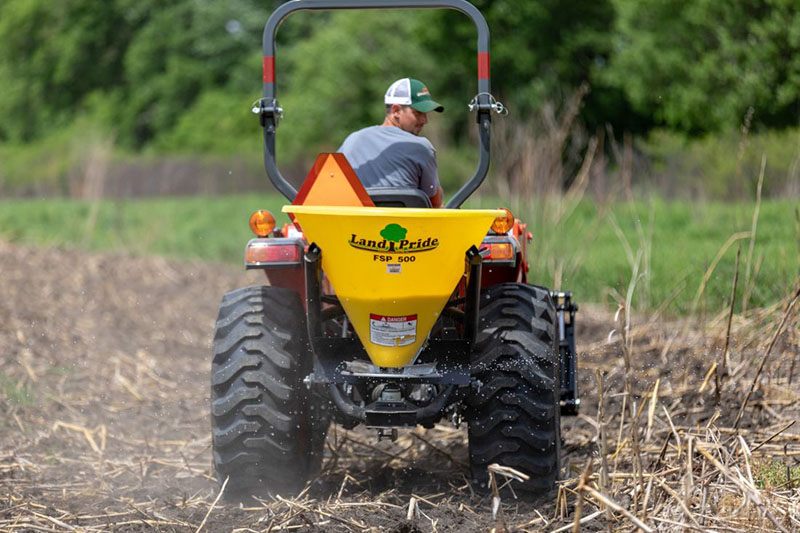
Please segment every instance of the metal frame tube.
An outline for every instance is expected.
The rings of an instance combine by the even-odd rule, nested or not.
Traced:
[[[480,296],[482,264],[482,258],[477,248],[473,245],[466,253],[468,262],[470,266],[470,272],[466,290],[464,321],[464,337],[471,345],[475,342],[479,326]]]
[[[475,173],[454,195],[447,203],[447,208],[457,208],[480,186],[488,172],[490,160],[490,129],[492,109],[490,105],[489,32],[488,25],[479,10],[466,0],[291,0],[278,7],[269,18],[263,31],[263,94],[259,112],[264,134],[264,164],[267,175],[278,191],[292,202],[298,192],[282,175],[277,167],[275,149],[275,135],[281,111],[277,103],[277,88],[275,72],[275,38],[281,22],[292,13],[303,10],[386,9],[402,8],[417,9],[444,8],[457,10],[469,16],[477,28],[478,68],[477,119],[479,130],[479,161]]]
[[[313,345],[316,339],[322,335],[321,307],[321,286],[320,282],[321,274],[321,250],[315,243],[311,243],[304,257],[305,279],[306,288],[307,328],[309,342]]]

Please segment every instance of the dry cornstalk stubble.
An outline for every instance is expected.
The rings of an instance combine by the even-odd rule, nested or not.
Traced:
[[[620,328],[604,310],[583,305],[580,319],[582,416],[563,419],[564,478],[557,495],[532,502],[516,498],[514,473],[498,464],[492,471],[496,492],[479,494],[468,484],[466,431],[448,426],[402,432],[396,442],[377,442],[371,432],[331,429],[321,474],[302,495],[294,498],[277,497],[240,507],[226,503],[210,470],[207,395],[208,338],[220,294],[231,287],[256,282],[227,267],[58,250],[62,276],[29,266],[48,263],[54,251],[0,244],[0,451],[0,531],[217,531],[554,531],[631,530],[680,531],[800,531],[800,426],[800,377],[792,374],[798,355],[798,317],[788,304],[729,318],[727,309],[707,324],[652,321],[631,312],[625,328],[625,341],[607,332]],[[710,369],[728,343],[727,376],[719,375],[718,401]],[[736,428],[736,417],[752,384],[752,390]]]

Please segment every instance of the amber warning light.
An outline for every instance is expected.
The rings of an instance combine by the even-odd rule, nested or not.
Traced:
[[[513,214],[510,210],[506,208],[502,208],[505,214],[496,218],[492,224],[491,228],[494,232],[498,234],[502,234],[506,233],[511,230],[514,225],[515,218]]]
[[[252,214],[249,221],[249,225],[253,233],[258,237],[263,238],[269,236],[275,226],[276,222],[274,217],[268,210],[258,210]]]

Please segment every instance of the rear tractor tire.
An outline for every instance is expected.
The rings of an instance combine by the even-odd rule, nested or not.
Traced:
[[[532,494],[544,494],[554,489],[560,467],[560,371],[555,308],[547,289],[523,284],[505,283],[487,289],[481,293],[480,325],[472,360],[472,374],[480,386],[472,392],[467,402],[470,466],[473,481],[481,488],[487,488],[489,465],[495,463],[512,468],[530,476],[530,480],[513,486]]]
[[[247,287],[229,293],[222,298],[215,330],[211,379],[211,399],[213,464],[220,484],[228,480],[225,492],[229,499],[240,500],[271,494],[292,495],[302,490],[307,482],[319,469],[328,420],[320,405],[316,405],[302,380],[311,371],[311,359],[304,326],[304,313],[299,297],[290,290],[270,287]]]

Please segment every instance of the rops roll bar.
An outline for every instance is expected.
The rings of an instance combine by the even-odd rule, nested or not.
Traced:
[[[414,8],[447,8],[459,11],[470,17],[476,26],[478,37],[478,88],[477,95],[471,108],[477,111],[477,120],[479,131],[479,162],[475,173],[471,179],[460,188],[447,204],[447,208],[458,208],[480,185],[487,175],[490,159],[490,134],[491,114],[497,107],[490,93],[490,72],[489,31],[487,23],[478,9],[466,0],[291,0],[281,5],[272,13],[265,26],[263,36],[263,96],[255,110],[264,129],[264,166],[271,183],[288,199],[292,202],[298,192],[281,174],[277,166],[275,155],[275,134],[282,112],[277,101],[277,89],[275,71],[275,37],[280,23],[293,12],[303,10]]]

